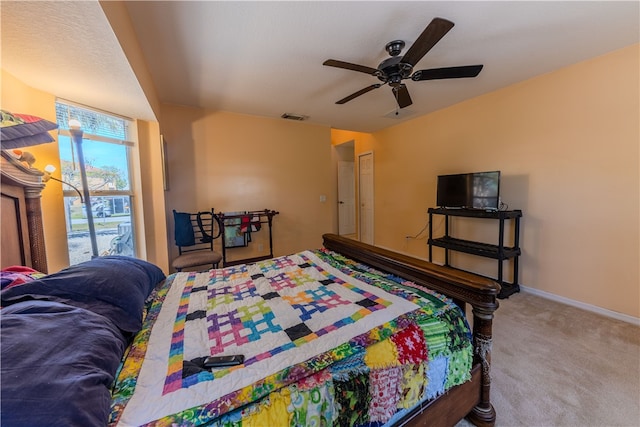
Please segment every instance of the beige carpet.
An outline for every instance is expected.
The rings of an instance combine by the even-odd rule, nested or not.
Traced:
[[[492,380],[491,399],[497,413],[496,426],[640,426],[640,327],[526,293],[519,293],[501,301],[494,322],[494,340],[492,356]],[[461,421],[457,427],[471,426],[467,421]]]

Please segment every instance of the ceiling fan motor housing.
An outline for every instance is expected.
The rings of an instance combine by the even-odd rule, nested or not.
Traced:
[[[385,83],[389,83],[391,87],[399,85],[402,79],[409,78],[413,69],[413,65],[402,62],[403,57],[393,56],[383,61],[378,67],[378,70],[382,72],[377,75],[378,79]]]

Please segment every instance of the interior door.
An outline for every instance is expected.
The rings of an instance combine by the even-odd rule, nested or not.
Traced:
[[[358,154],[359,198],[359,240],[365,243],[374,244],[374,189],[373,190],[374,169],[373,152]]]
[[[354,174],[355,166],[353,161],[338,161],[338,207],[339,235],[348,235],[356,233],[355,220],[355,176]]]

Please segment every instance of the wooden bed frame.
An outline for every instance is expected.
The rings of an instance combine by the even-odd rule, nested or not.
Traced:
[[[398,422],[398,426],[408,425],[413,426],[423,425],[452,426],[465,417],[476,426],[494,426],[496,418],[496,413],[490,401],[490,372],[493,312],[498,308],[497,296],[501,287],[492,280],[472,274],[446,267],[440,266],[415,258],[390,251],[333,234],[324,234],[324,248],[338,252],[350,258],[384,271],[407,279],[417,284],[449,296],[466,312],[467,303],[472,307],[472,314],[474,357],[471,381],[462,384],[451,389],[441,396],[414,409]]]

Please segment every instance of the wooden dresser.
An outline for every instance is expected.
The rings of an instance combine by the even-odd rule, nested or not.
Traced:
[[[44,174],[39,170],[30,168],[5,151],[1,151],[0,164],[1,184],[0,188],[1,196],[1,232],[0,237],[1,245],[0,252],[1,268],[16,265],[24,265],[44,273],[48,273],[43,226],[41,204],[41,193],[45,186],[42,179]]]

